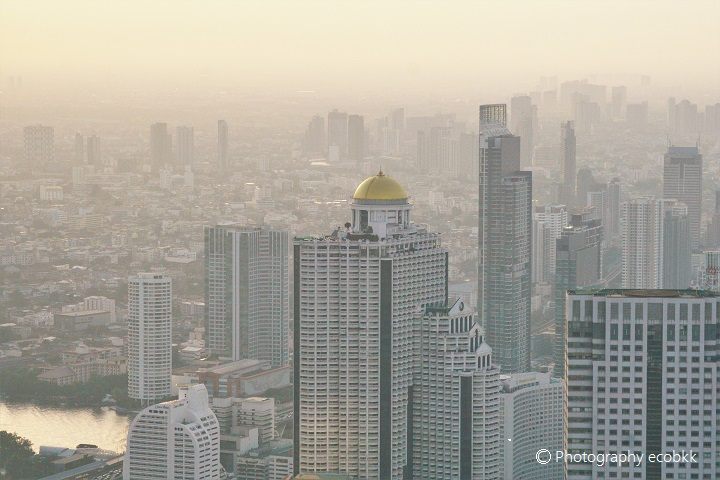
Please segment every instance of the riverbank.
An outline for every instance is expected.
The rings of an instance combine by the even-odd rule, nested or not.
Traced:
[[[9,403],[27,403],[37,405],[55,407],[98,407],[102,405],[106,395],[111,395],[115,401],[117,406],[127,410],[138,410],[139,403],[127,397],[127,375],[92,377],[87,383],[60,386],[37,380],[38,371],[34,369],[8,369],[0,371],[0,398]]]

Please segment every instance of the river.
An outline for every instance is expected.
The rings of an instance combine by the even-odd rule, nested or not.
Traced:
[[[125,441],[130,419],[126,416],[119,415],[110,410],[91,409],[87,408],[71,409],[48,407],[24,404],[7,404],[0,401],[0,430],[6,430],[15,433],[30,440],[36,452],[40,446],[56,446],[72,448],[81,443],[94,444],[103,449],[119,452],[125,451]]]

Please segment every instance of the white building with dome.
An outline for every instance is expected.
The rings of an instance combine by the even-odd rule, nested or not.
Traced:
[[[425,308],[446,306],[448,293],[448,251],[442,247],[440,236],[412,223],[408,194],[400,184],[381,172],[362,181],[353,194],[350,221],[324,236],[298,237],[294,239],[294,411],[295,473],[333,472],[365,479],[401,479],[411,475],[415,464],[413,459],[412,412],[413,370],[416,364],[415,335]],[[471,478],[497,478],[483,476]]]

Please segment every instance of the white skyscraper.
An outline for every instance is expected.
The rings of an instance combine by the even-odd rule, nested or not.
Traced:
[[[123,480],[213,480],[221,478],[220,452],[220,430],[217,418],[209,406],[207,391],[204,385],[194,385],[185,390],[181,390],[179,399],[150,406],[146,408],[133,419],[128,431],[126,455],[123,466]]]
[[[683,288],[688,286],[690,278],[690,250],[691,235],[688,223],[688,209],[684,204],[673,199],[656,199],[652,197],[640,197],[622,204],[622,284],[624,288]]]
[[[563,228],[568,225],[568,214],[566,205],[547,205],[535,207],[533,213],[533,234],[532,238],[533,248],[532,256],[533,262],[532,273],[534,282],[549,282],[553,280],[555,273],[555,259],[556,239],[560,238]]]
[[[284,366],[289,362],[289,237],[288,232],[264,227],[233,225],[219,225],[205,228],[206,296],[206,346],[213,353],[237,360],[248,358],[267,361],[274,366]]]
[[[720,296],[713,292],[698,290],[634,290],[569,290],[567,298],[567,448],[569,454],[634,452],[645,454],[644,461],[622,463],[610,462],[602,466],[596,463],[571,462],[567,464],[568,480],[591,480],[611,478],[625,478],[646,480],[669,479],[719,479],[718,433],[720,426],[718,415],[718,344]],[[695,459],[650,461],[648,455],[695,451]]]
[[[172,295],[171,278],[165,275],[153,273],[140,273],[128,278],[128,393],[131,398],[146,402],[168,397],[171,392],[172,358]]]
[[[564,449],[564,385],[562,380],[551,378],[550,373],[528,372],[502,377],[502,409],[503,427],[502,440],[504,444],[504,476],[504,480],[562,480],[564,476],[564,463],[553,463],[544,465],[537,462],[536,454],[540,446],[553,452]]]
[[[411,406],[413,422],[409,438],[412,443],[412,470],[408,471],[406,478],[417,480],[500,479],[502,448],[501,433],[502,429],[499,369],[492,364],[492,350],[484,341],[482,330],[473,313],[460,298],[448,306],[427,306],[417,330]]]
[[[336,472],[366,479],[401,480],[409,467],[409,408],[413,369],[413,331],[423,307],[444,304],[447,298],[447,252],[441,245],[440,236],[412,223],[407,193],[399,183],[380,172],[362,182],[353,195],[351,222],[326,236],[296,238],[294,244],[294,307],[295,473]]]

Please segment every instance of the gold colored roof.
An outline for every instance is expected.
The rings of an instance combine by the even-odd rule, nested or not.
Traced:
[[[408,195],[404,188],[395,180],[387,176],[380,170],[377,175],[369,177],[359,184],[354,193],[353,199],[360,200],[404,200],[408,198]]]

